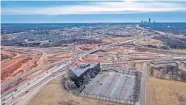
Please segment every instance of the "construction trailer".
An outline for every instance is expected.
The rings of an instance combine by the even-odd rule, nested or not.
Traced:
[[[78,88],[83,85],[87,83],[93,78],[95,78],[95,77],[100,71],[100,63],[99,63],[93,62],[95,63],[83,64],[76,66],[70,67],[70,69],[68,73],[69,79],[72,79],[70,80],[74,81],[75,84]]]

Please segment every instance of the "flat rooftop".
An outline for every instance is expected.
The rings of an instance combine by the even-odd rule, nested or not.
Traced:
[[[98,64],[100,63],[94,62],[92,63],[87,64],[83,64],[76,66],[70,67],[70,69],[75,75],[79,77],[79,76],[89,69],[93,68]]]

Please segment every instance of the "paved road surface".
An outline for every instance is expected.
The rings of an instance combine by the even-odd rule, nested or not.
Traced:
[[[141,84],[140,97],[140,105],[146,105],[146,84],[147,70],[147,65],[148,64],[144,63],[142,69],[142,73]]]

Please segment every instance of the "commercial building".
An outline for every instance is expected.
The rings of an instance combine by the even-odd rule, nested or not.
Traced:
[[[149,18],[148,23],[151,23],[151,18]]]
[[[74,82],[77,87],[81,87],[80,86],[85,84],[86,83],[90,82],[88,81],[90,80],[96,76],[100,71],[100,63],[92,63],[88,64],[82,64],[77,66],[71,67],[68,73],[69,77],[73,82],[74,80]]]

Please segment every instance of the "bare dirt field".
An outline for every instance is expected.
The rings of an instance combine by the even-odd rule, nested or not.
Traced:
[[[142,40],[136,42],[137,45],[150,45],[163,46],[163,42],[162,41],[149,38],[148,39]]]
[[[65,77],[60,77],[52,81],[44,87],[43,88],[32,100],[29,100],[31,101],[27,104],[30,105],[126,105],[124,104],[112,103],[112,102],[100,100],[88,98],[84,97],[76,96],[70,93],[63,89],[63,87],[61,83],[63,78]]]
[[[186,55],[186,49],[171,49],[171,50],[176,52],[185,53]]]
[[[2,67],[1,72],[2,72],[1,75],[1,81],[5,81],[11,79],[11,78],[16,76],[17,75],[26,71],[33,67],[36,67],[37,66],[37,62],[39,58],[41,55],[41,53],[36,51],[27,51],[29,52],[20,50],[18,51],[15,50],[11,51],[13,50],[2,49],[2,51],[1,52],[7,55],[8,57],[9,55],[9,59],[6,59],[2,61],[1,62]]]
[[[84,44],[76,46],[80,48],[78,49],[85,50],[90,50],[96,47],[98,45],[94,44]]]
[[[1,50],[1,54],[6,55],[10,58],[12,58],[17,55],[17,54],[7,50]]]
[[[186,105],[186,93],[185,89],[186,87],[186,83],[182,82],[167,80],[163,80],[155,78],[149,78],[147,86],[148,87],[147,92],[147,102],[148,104],[146,105]]]
[[[45,57],[48,63],[52,63],[62,60],[66,58],[68,58],[72,57],[72,53],[68,53],[60,52],[59,53],[47,54],[47,56]]]
[[[108,43],[119,42],[128,40],[128,38],[124,37],[118,37],[116,38],[106,38],[102,40],[104,43]]]

